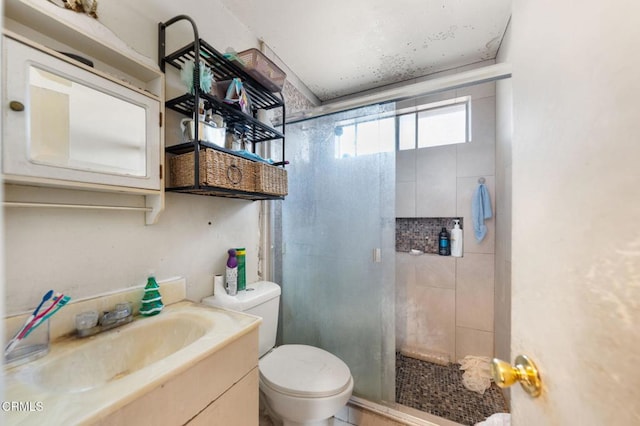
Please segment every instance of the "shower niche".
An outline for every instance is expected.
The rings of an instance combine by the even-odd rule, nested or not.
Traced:
[[[464,230],[463,217],[450,217],[428,218],[396,218],[396,252],[405,253],[411,253],[412,249],[427,254],[438,254],[438,244],[439,234],[444,226],[449,233],[454,226],[454,220],[460,220],[460,227]]]

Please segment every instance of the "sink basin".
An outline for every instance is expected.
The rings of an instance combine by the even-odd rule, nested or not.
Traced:
[[[26,368],[21,371],[19,379],[49,391],[60,392],[82,392],[121,378],[165,358],[201,338],[213,325],[205,316],[176,311],[154,318],[143,318],[132,324],[90,339],[85,342],[81,341],[73,348],[43,364],[32,368]]]
[[[151,317],[139,317],[127,325],[84,339],[72,337],[52,342],[49,354],[35,361],[5,370],[5,401],[38,401],[45,410],[9,411],[3,418],[4,424],[45,424],[52,421],[57,424],[93,423],[173,380],[230,343],[257,329],[261,321],[258,317],[235,312],[212,308],[184,300],[165,307],[161,314]]]

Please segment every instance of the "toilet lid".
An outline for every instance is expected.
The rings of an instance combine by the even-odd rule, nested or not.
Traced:
[[[304,345],[284,345],[278,347],[260,359],[259,364],[260,377],[265,384],[279,392],[289,395],[307,397],[319,397],[335,395],[345,390],[349,387],[351,375],[348,367],[342,360],[330,353],[315,347]]]

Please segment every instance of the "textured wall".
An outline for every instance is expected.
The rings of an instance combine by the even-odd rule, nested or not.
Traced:
[[[7,314],[35,307],[43,293],[52,288],[79,298],[144,283],[148,270],[154,270],[159,279],[177,276],[187,277],[187,297],[196,300],[212,293],[212,273],[223,273],[227,248],[242,246],[247,248],[247,282],[258,280],[259,202],[167,193],[166,208],[156,225],[144,226],[144,213],[46,209],[8,209],[5,216],[6,238],[6,286]],[[230,14],[220,1],[204,2],[189,1],[177,2],[158,2],[147,0],[132,2],[116,0],[99,3],[99,20],[136,51],[157,62],[157,24],[179,14],[187,14],[195,19],[200,31],[200,36],[222,52],[230,45],[238,50],[257,46],[257,38]],[[168,38],[169,49],[186,43],[193,38],[189,24],[179,23],[170,28]],[[56,189],[13,188],[13,192],[23,193],[31,191],[42,192],[55,199]],[[177,137],[180,129],[167,117],[167,142]],[[110,199],[130,201],[126,196],[109,194]],[[296,97],[295,106],[304,102]]]

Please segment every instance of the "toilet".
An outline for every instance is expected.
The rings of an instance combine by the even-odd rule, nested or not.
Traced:
[[[275,424],[286,426],[295,426],[299,425],[314,426],[329,425],[329,420],[349,401],[353,388],[353,379],[347,365],[336,356],[324,350],[311,346],[294,344],[275,347],[279,305],[281,290],[278,284],[266,281],[261,281],[249,285],[235,296],[228,296],[221,283],[216,284],[214,295],[202,299],[202,303],[207,305],[255,315],[261,317],[263,321],[259,330],[259,385],[261,400]]]

